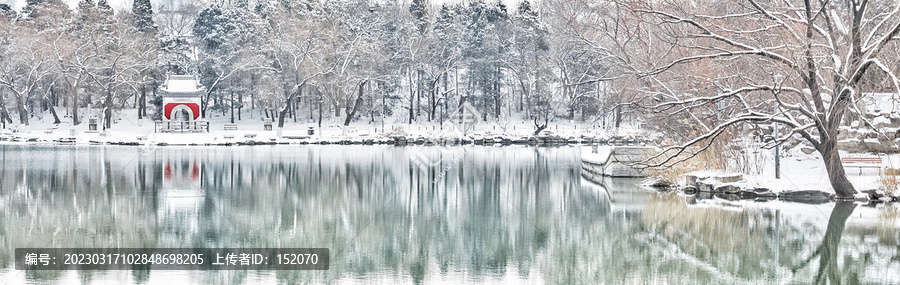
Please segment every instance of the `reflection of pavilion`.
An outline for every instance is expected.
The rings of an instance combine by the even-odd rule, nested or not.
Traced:
[[[161,132],[209,132],[209,125],[208,121],[200,120],[200,106],[202,97],[205,92],[203,87],[195,77],[187,75],[170,75],[160,89],[160,94],[163,99],[163,116],[162,121],[157,121],[157,130]]]
[[[170,197],[203,196],[202,190],[201,163],[199,159],[193,155],[184,156],[176,155],[168,155],[164,158],[163,167],[163,183],[162,192],[165,196]]]
[[[198,235],[201,210],[206,199],[203,187],[203,175],[201,158],[197,153],[185,150],[170,150],[164,152],[162,159],[162,186],[159,191],[158,200],[160,206],[157,213],[158,224],[163,225],[163,230],[159,233],[163,243],[170,243],[177,244]]]

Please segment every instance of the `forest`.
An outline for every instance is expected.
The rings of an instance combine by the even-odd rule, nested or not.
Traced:
[[[575,7],[544,2],[538,7],[526,0],[509,7],[502,2],[477,1],[438,5],[425,0],[404,1],[229,1],[225,3],[185,2],[153,8],[149,0],[134,0],[130,11],[114,11],[106,1],[81,0],[74,10],[59,0],[29,0],[21,12],[4,6],[0,29],[7,31],[0,44],[0,118],[6,124],[29,124],[30,118],[48,111],[57,123],[64,121],[77,125],[87,116],[99,117],[107,129],[122,109],[138,109],[137,118],[160,116],[155,110],[157,87],[171,74],[197,75],[206,88],[202,113],[238,114],[231,120],[241,120],[241,110],[252,109],[277,120],[282,128],[286,120],[316,121],[333,120],[345,123],[390,117],[406,123],[433,122],[451,117],[451,111],[465,102],[476,107],[485,121],[526,120],[542,124],[559,119],[595,122],[602,115],[610,115],[618,102],[609,99],[615,92],[603,79],[608,72],[601,55],[569,28],[566,18]]]

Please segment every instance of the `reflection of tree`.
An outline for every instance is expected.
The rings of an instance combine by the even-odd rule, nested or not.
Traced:
[[[819,256],[819,269],[817,272],[815,282],[817,284],[824,284],[830,282],[834,284],[840,284],[841,280],[837,266],[837,257],[838,249],[845,226],[846,221],[855,209],[856,205],[855,203],[843,201],[836,204],[831,214],[823,241],[811,255],[797,266],[793,268],[794,272],[808,265],[815,257]]]
[[[554,284],[636,283],[725,284],[759,281],[782,269],[775,264],[797,264],[796,256],[782,255],[783,259],[776,260],[773,247],[792,252],[811,252],[807,236],[822,236],[825,227],[801,226],[794,220],[779,227],[779,238],[773,238],[772,211],[688,206],[683,196],[641,190],[638,181],[613,180],[603,184],[608,190],[579,181],[577,158],[569,148],[468,148],[446,173],[442,164],[425,170],[409,162],[410,148],[333,146],[260,148],[163,148],[144,155],[138,148],[92,147],[61,151],[0,147],[0,224],[0,256],[8,268],[15,247],[324,247],[332,249],[331,271],[278,271],[274,277],[281,283],[323,283],[380,278],[386,283],[423,283],[460,278],[476,282],[495,282],[489,278],[518,275],[523,280],[539,280]],[[204,194],[197,203],[179,203],[183,197],[167,197],[163,181],[166,157],[199,157]],[[247,282],[257,273],[240,271],[191,274],[193,283]],[[55,271],[33,273],[28,278],[47,283],[67,277]],[[134,281],[147,280],[151,275],[167,273],[152,271],[131,271]],[[422,148],[426,154],[439,159],[440,149]],[[106,280],[100,272],[84,277]],[[836,234],[830,225],[827,236]]]

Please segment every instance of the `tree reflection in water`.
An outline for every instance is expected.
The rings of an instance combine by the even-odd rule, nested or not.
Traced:
[[[111,283],[140,282],[178,275],[190,283],[330,283],[372,281],[377,283],[492,282],[572,284],[625,283],[719,284],[724,283],[779,283],[779,272],[790,270],[802,253],[813,252],[816,246],[808,241],[835,233],[830,223],[781,219],[763,207],[716,206],[700,205],[690,197],[646,190],[639,186],[640,180],[608,180],[601,186],[580,179],[578,148],[482,147],[459,147],[450,155],[438,148],[422,148],[422,155],[440,163],[424,168],[409,160],[416,148],[365,146],[310,146],[185,148],[71,147],[0,147],[0,223],[0,261],[7,272],[16,247],[330,247],[333,261],[329,271],[289,271],[267,272],[223,271],[175,273],[142,269],[122,272],[77,272],[82,280]],[[898,251],[892,238],[883,243],[855,248],[856,253],[887,261]],[[79,282],[64,272],[26,272],[27,279],[39,283]],[[888,262],[861,264],[846,274],[863,273]],[[803,271],[788,281],[813,282]],[[774,233],[781,222],[780,235]]]
[[[808,265],[811,261],[817,257],[819,258],[819,266],[815,278],[815,284],[843,284],[840,272],[838,268],[838,257],[839,247],[847,220],[852,214],[856,206],[854,202],[840,201],[835,206],[831,213],[823,240],[813,253],[800,264],[792,269],[796,271]],[[859,282],[856,272],[848,272],[848,277],[847,284],[858,284]]]

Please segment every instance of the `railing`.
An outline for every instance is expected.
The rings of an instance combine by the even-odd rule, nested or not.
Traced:
[[[198,133],[209,132],[209,121],[155,121],[155,132],[170,133]]]

